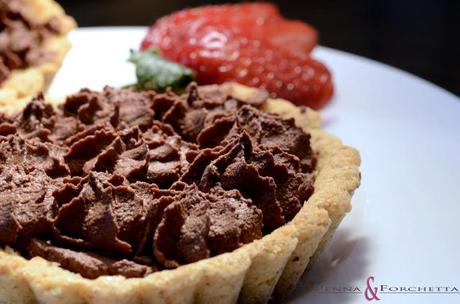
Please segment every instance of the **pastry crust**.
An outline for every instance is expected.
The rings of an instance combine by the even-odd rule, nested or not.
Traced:
[[[10,114],[14,113],[23,108],[28,101],[39,92],[46,90],[52,79],[60,67],[67,51],[70,49],[70,43],[66,37],[68,32],[77,26],[74,19],[66,15],[61,6],[52,0],[21,0],[24,8],[24,13],[27,18],[38,23],[44,23],[48,21],[52,18],[56,18],[60,25],[62,34],[58,36],[52,36],[44,42],[44,49],[54,54],[52,60],[37,66],[30,67],[23,70],[14,70],[4,82],[0,86],[0,111],[4,113]]]
[[[297,123],[311,133],[311,143],[314,151],[318,153],[315,184],[315,191],[292,221],[260,239],[245,245],[234,251],[186,265],[173,270],[165,270],[154,273],[144,278],[126,278],[119,276],[103,276],[93,280],[83,278],[78,274],[62,269],[55,263],[36,257],[29,260],[22,257],[9,248],[0,251],[0,303],[111,303],[237,303],[265,303],[273,296],[283,296],[290,292],[311,262],[312,257],[320,252],[346,213],[351,210],[351,196],[360,183],[360,157],[358,151],[342,144],[339,139],[318,129],[320,119],[318,114],[311,110],[300,110],[287,101],[269,100],[265,107],[266,111],[274,112],[286,117],[294,117]],[[249,89],[232,83],[232,90]]]

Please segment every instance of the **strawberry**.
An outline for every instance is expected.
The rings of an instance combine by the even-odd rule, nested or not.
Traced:
[[[331,74],[324,65],[311,58],[310,53],[317,41],[316,31],[304,22],[285,20],[274,5],[265,3],[245,3],[234,5],[207,6],[183,10],[162,18],[153,25],[141,45],[141,49],[155,48],[168,59],[179,62],[195,70],[198,84],[222,83],[228,81],[236,81],[240,83],[265,89],[277,97],[285,98],[299,105],[307,105],[318,110],[332,97],[333,89]]]

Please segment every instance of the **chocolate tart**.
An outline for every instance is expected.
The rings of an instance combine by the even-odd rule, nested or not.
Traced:
[[[266,303],[271,297],[282,297],[291,291],[301,276],[324,247],[347,212],[351,211],[351,196],[360,183],[360,159],[358,151],[342,144],[340,139],[319,129],[320,116],[310,109],[297,107],[287,101],[270,99],[261,91],[236,84],[223,85],[198,88],[197,92],[225,94],[228,98],[259,105],[263,112],[273,113],[286,119],[286,123],[299,125],[305,133],[310,134],[310,143],[315,159],[314,169],[311,176],[314,191],[295,213],[292,219],[265,234],[233,250],[170,269],[162,269],[142,277],[128,278],[123,275],[102,275],[92,278],[65,269],[73,266],[59,264],[37,256],[27,259],[9,245],[0,250],[0,303],[193,303]],[[22,115],[28,115],[37,109],[42,123],[46,107],[35,102],[35,110],[32,105],[27,106]],[[4,122],[0,126],[0,133],[4,135],[16,132],[16,127]],[[5,218],[5,204],[0,205],[0,229],[6,229],[8,222]],[[84,104],[80,95],[69,104],[69,109]],[[82,91],[85,101],[93,100],[91,91]],[[113,94],[113,89],[107,88],[106,94]],[[77,164],[77,172],[83,168]],[[44,133],[35,133],[34,136],[40,136]]]
[[[14,111],[16,103],[24,105],[36,94],[47,89],[53,77],[61,65],[65,55],[71,46],[66,36],[68,32],[77,26],[72,17],[67,16],[61,6],[52,0],[2,0],[0,10],[2,26],[2,36],[0,40],[0,110],[5,113],[10,113]]]

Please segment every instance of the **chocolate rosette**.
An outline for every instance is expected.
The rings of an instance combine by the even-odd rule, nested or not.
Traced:
[[[71,47],[66,34],[76,26],[75,22],[71,17],[67,16],[61,7],[52,0],[0,0],[0,25],[2,29],[0,36],[0,110],[4,113],[14,113],[19,111],[33,96],[46,89],[61,65],[65,55]]]

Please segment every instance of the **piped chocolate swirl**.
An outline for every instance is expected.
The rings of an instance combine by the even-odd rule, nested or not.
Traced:
[[[62,30],[59,21],[55,17],[44,23],[39,23],[29,18],[25,12],[25,6],[21,0],[0,0],[0,83],[6,80],[12,71],[18,69],[25,69],[32,66],[36,66],[51,60],[56,55],[45,48],[45,41],[50,37],[62,34]]]
[[[68,97],[56,110],[39,95],[17,116],[0,118],[0,245],[12,247],[28,258],[39,256],[58,263],[64,268],[90,278],[106,275],[122,275],[126,277],[142,277],[157,270],[172,268],[230,251],[258,239],[291,220],[313,192],[315,158],[309,142],[310,136],[295,125],[294,121],[260,111],[266,96],[249,100],[241,100],[226,94],[216,86],[202,87],[191,85],[184,94],[145,92],[138,92],[107,87],[101,92],[85,89]]]

